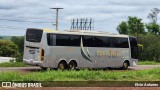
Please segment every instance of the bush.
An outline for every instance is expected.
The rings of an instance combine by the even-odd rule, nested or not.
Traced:
[[[12,42],[8,40],[0,40],[0,56],[9,57],[17,57],[19,55],[18,46]]]
[[[144,46],[144,48],[143,52],[139,55],[141,61],[142,60],[149,60],[156,61],[160,61],[160,36],[158,35],[149,34],[145,35],[139,35],[138,41],[140,41],[138,42]]]
[[[22,62],[23,58],[24,44],[24,36],[13,36],[11,39],[12,42],[18,46],[18,51],[19,49],[20,55],[19,53],[16,57],[16,62]]]
[[[24,36],[13,36],[11,39],[12,42],[18,46],[18,49],[21,54],[23,54],[24,44]]]
[[[16,62],[22,62],[23,60],[23,56],[24,55],[20,54],[16,57]]]

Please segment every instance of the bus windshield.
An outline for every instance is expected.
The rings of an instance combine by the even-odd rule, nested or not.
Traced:
[[[136,59],[138,59],[138,50],[137,41],[135,37],[130,37],[130,41],[131,51],[131,58]]]
[[[33,29],[29,28],[31,29],[27,29],[26,36],[26,41],[33,42],[41,42],[42,34],[43,34],[43,30],[39,29]]]

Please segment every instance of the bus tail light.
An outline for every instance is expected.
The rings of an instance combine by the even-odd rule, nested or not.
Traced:
[[[42,61],[44,58],[44,50],[42,49],[40,49],[40,60]]]

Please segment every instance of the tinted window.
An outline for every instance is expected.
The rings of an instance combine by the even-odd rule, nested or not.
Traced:
[[[70,46],[80,46],[80,36],[78,35],[70,35]]]
[[[69,35],[65,35],[57,34],[56,37],[57,35],[56,40],[57,41],[56,44],[58,46],[68,46],[69,44],[68,43],[70,39],[70,36]]]
[[[108,37],[102,37],[96,36],[98,37],[94,37],[95,46],[98,47],[110,47],[110,41]]]
[[[80,36],[78,35],[69,35],[61,34],[57,34],[56,37],[56,45],[59,46],[80,46]]]
[[[137,41],[135,37],[130,37],[130,45],[136,47],[137,47]]]
[[[122,38],[110,37],[94,36],[82,36],[83,42],[83,46],[86,47],[104,47],[119,48],[129,48],[128,42],[128,38]],[[55,46],[80,46],[81,35],[80,37],[80,35],[76,35],[60,34],[47,34],[47,37],[48,45]]]
[[[129,48],[128,38],[123,38],[117,37],[119,38],[115,37],[109,37],[95,36],[83,36],[83,43],[85,47],[104,47],[119,48]]]
[[[119,38],[115,37],[109,40],[112,40],[112,47],[119,48],[129,48],[128,39],[129,38],[121,38],[117,37]]]
[[[49,34],[48,32],[47,37],[47,39],[48,45],[55,46],[56,44],[56,35],[54,34]]]
[[[131,58],[138,59],[138,49],[137,42],[136,38],[132,37],[130,37],[130,41],[131,51]]]
[[[40,29],[27,29],[26,36],[26,41],[33,42],[41,42],[42,35],[43,31]]]
[[[94,37],[92,36],[83,36],[83,46],[86,47],[94,47],[95,46],[94,43]]]

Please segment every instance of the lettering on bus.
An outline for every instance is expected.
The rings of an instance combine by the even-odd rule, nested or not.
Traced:
[[[26,46],[37,47],[38,47],[40,46],[36,43],[27,43]]]
[[[118,54],[118,52],[117,51],[107,50],[97,50],[95,53],[96,56],[101,57],[106,56],[104,57],[113,58],[117,58]]]

